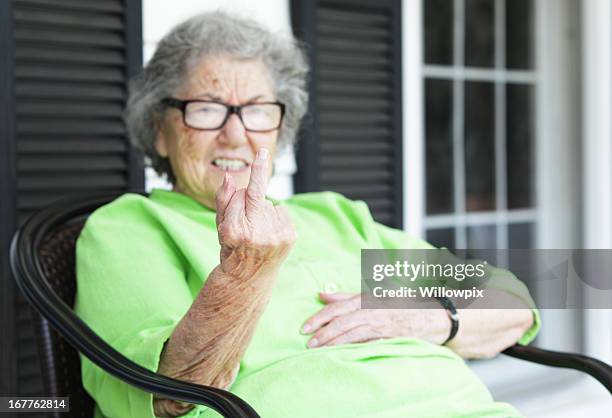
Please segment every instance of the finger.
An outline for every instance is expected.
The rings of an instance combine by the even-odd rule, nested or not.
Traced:
[[[366,325],[359,325],[328,341],[323,345],[328,346],[332,346],[344,344],[358,343],[363,342],[370,341],[379,337],[370,334],[369,329]]]
[[[235,191],[231,197],[229,202],[225,210],[223,221],[229,224],[234,226],[238,226],[242,224],[243,219],[244,215],[245,203],[245,197],[246,193],[245,189],[240,189]]]
[[[319,296],[321,300],[322,301],[327,304],[341,301],[349,299],[356,296],[356,294],[354,293],[338,292],[333,293],[321,292],[320,291]]]
[[[360,308],[359,298],[354,298],[327,305],[314,315],[307,320],[303,326],[301,332],[307,334],[315,332],[323,326],[337,317],[348,314],[357,310]]]
[[[316,347],[325,345],[330,341],[345,333],[351,329],[361,325],[365,325],[365,320],[361,312],[352,312],[352,313],[335,318],[330,323],[318,330],[308,342],[308,347]]]
[[[224,178],[222,185],[217,189],[216,196],[216,221],[217,225],[222,222],[225,211],[228,204],[231,198],[235,191],[235,187],[232,179],[230,174],[226,172]]]
[[[260,204],[264,201],[267,189],[268,179],[268,157],[269,153],[267,149],[261,148],[258,152],[255,159],[252,164],[249,182],[247,189],[246,209],[247,213],[252,210],[257,209]]]

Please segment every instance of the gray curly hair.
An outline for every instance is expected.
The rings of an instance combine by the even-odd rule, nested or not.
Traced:
[[[167,158],[160,157],[155,148],[158,123],[166,108],[160,101],[166,97],[171,97],[184,81],[185,74],[207,57],[222,55],[237,59],[260,59],[268,70],[277,100],[286,105],[286,112],[279,132],[278,143],[279,149],[295,144],[300,123],[307,110],[306,78],[308,71],[308,65],[299,41],[290,36],[272,33],[253,20],[234,17],[218,11],[199,14],[174,27],[159,43],[153,56],[140,74],[130,81],[128,101],[124,117],[132,144],[143,151],[150,158],[152,167],[161,175],[165,174],[170,182],[174,183],[175,177]]]

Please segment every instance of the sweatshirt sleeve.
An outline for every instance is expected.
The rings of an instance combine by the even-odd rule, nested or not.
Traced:
[[[521,345],[526,345],[534,340],[541,326],[541,320],[539,311],[538,311],[526,285],[513,274],[510,271],[499,268],[488,266],[489,270],[487,287],[498,289],[511,294],[522,300],[527,306],[531,308],[533,316],[533,324],[522,336],[517,342]],[[392,228],[379,223],[375,223],[375,228],[377,232],[377,238],[380,248],[391,249],[434,249],[435,247],[425,241],[411,236],[404,231]]]
[[[76,264],[77,276],[77,292],[75,311],[97,334],[114,348],[134,362],[152,371],[157,371],[162,349],[177,324],[192,304],[192,299],[186,280],[186,271],[180,255],[173,243],[146,208],[146,204],[136,199],[123,204],[113,203],[100,209],[90,216],[77,242]],[[85,388],[95,400],[103,415],[107,417],[154,417],[152,395],[109,375],[82,355],[82,380]],[[185,417],[197,416],[199,408],[195,407]]]

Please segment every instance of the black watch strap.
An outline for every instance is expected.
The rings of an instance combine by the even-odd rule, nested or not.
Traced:
[[[451,321],[451,329],[448,337],[442,345],[445,345],[455,337],[458,331],[459,327],[459,319],[457,311],[452,301],[447,297],[436,297],[438,301],[446,311]]]

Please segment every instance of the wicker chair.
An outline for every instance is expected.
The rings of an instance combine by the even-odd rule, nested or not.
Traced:
[[[79,351],[101,368],[118,378],[143,390],[169,398],[211,407],[226,417],[253,418],[259,416],[246,402],[229,392],[215,388],[191,384],[154,373],[130,361],[105,342],[72,312],[76,289],[75,270],[75,243],[88,215],[96,209],[118,196],[89,196],[85,198],[64,200],[33,215],[15,234],[11,248],[11,268],[19,287],[30,303],[39,313],[36,326],[43,369],[45,396],[70,396],[71,408],[70,417],[92,417],[94,403],[81,384]],[[549,351],[527,346],[515,346],[506,350],[504,354],[525,360],[550,366],[577,369],[589,374],[598,380],[612,393],[612,367],[598,360],[581,355]],[[49,416],[60,417],[59,412]]]
[[[143,390],[169,398],[211,407],[225,417],[254,418],[260,417],[246,402],[230,392],[216,388],[188,383],[154,373],[129,360],[106,343],[72,312],[76,289],[75,266],[75,243],[88,215],[96,209],[118,197],[114,196],[90,196],[85,198],[65,200],[33,215],[15,234],[11,247],[11,267],[18,286],[31,304],[41,315],[38,320],[37,330],[46,396],[69,396],[71,404],[70,417],[92,417],[94,402],[81,386],[80,360],[77,352],[82,353],[101,368],[118,378]]]

